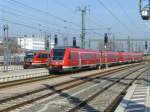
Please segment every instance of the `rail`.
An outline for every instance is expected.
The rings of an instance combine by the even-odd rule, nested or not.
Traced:
[[[6,103],[7,102],[14,101],[15,103],[17,99],[29,96],[30,96],[31,94],[32,98],[24,101],[22,101],[17,104],[11,103],[9,103],[14,105],[9,105],[9,106],[0,110],[2,112],[9,111],[25,105],[42,99],[50,96],[58,92],[70,89],[71,88],[75,87],[82,84],[98,78],[105,76],[112,75],[114,73],[116,73],[131,67],[132,66],[128,67],[130,66],[126,67],[125,67],[118,69],[111,70],[99,73],[92,74],[89,76],[73,79],[66,82],[59,83],[48,87],[47,89],[47,87],[39,88],[35,90],[29,91],[25,93],[24,93],[14,96],[0,100],[0,103],[1,105]],[[37,96],[33,94],[36,94],[46,90],[49,90],[50,87],[53,91],[49,92],[43,95]],[[33,97],[34,95],[34,99]]]

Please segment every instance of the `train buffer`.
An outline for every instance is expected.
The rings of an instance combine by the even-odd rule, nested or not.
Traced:
[[[115,111],[116,112],[150,112],[150,86],[145,86],[137,84],[132,85],[128,90],[127,93],[124,98],[123,98],[121,102]]]

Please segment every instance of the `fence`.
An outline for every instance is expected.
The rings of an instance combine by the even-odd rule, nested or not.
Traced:
[[[22,56],[12,56],[6,60],[8,60],[8,65],[22,65],[24,60],[24,57]],[[0,66],[4,65],[4,56],[0,56]]]

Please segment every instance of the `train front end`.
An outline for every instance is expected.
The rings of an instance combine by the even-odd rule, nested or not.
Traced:
[[[51,55],[50,64],[49,71],[52,72],[63,72],[64,71],[63,67],[65,62],[66,53],[66,49],[64,48],[54,48],[53,50],[52,48]]]
[[[23,67],[25,68],[23,69],[26,69],[32,66],[32,61],[35,54],[34,52],[26,52],[25,54]]]
[[[27,52],[26,53],[24,59],[24,67],[25,69],[31,67],[37,67],[35,68],[40,67],[47,67],[48,60],[49,54],[47,51],[29,51]]]

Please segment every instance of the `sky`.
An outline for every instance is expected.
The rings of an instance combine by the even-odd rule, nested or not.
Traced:
[[[45,32],[50,35],[59,34],[59,37],[65,37],[70,38],[74,37],[80,38],[81,20],[81,9],[87,6],[87,10],[85,18],[86,32],[86,39],[93,38],[103,38],[104,33],[108,32],[114,34],[118,38],[126,38],[129,36],[132,38],[150,38],[150,21],[143,21],[140,16],[139,11],[139,7],[138,0],[0,0],[0,36],[4,35],[3,34],[3,25],[8,23],[9,29],[9,36],[19,36],[37,34],[41,34]]]

